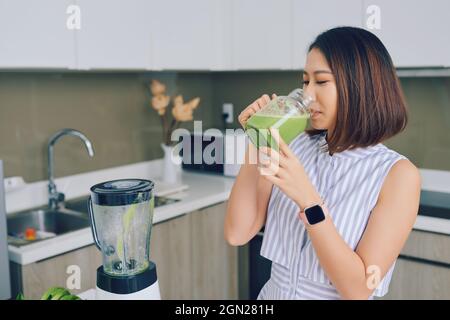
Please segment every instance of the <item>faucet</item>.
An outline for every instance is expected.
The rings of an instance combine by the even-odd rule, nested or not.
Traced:
[[[54,151],[53,149],[56,142],[62,137],[68,135],[79,137],[84,143],[90,157],[94,157],[94,151],[91,143],[84,134],[79,131],[72,129],[62,129],[49,138],[47,149],[48,153],[48,205],[51,210],[56,210],[59,206],[59,202],[63,202],[65,198],[64,194],[57,191],[56,185],[54,182]]]

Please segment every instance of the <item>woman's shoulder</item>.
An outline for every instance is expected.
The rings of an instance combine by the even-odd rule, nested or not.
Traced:
[[[385,159],[389,160],[391,164],[387,173],[383,189],[388,189],[389,190],[395,185],[400,182],[403,185],[406,181],[410,186],[421,185],[421,177],[420,172],[416,165],[412,161],[402,154],[388,147],[383,144],[380,144],[381,156]]]
[[[378,202],[383,201],[387,201],[389,202],[401,200],[407,201],[408,205],[415,204],[418,206],[418,201],[419,201],[422,182],[420,171],[412,162],[407,159],[400,159],[399,161],[395,162],[389,171],[384,181],[380,191]],[[416,207],[412,210],[408,211],[413,224],[417,212]]]
[[[407,158],[401,155],[394,151],[394,153],[400,155],[399,159],[394,163],[389,171],[388,176],[389,179],[394,181],[398,180],[404,182],[419,183],[420,185],[421,177],[420,172],[418,168]]]
[[[388,157],[392,159],[399,160],[404,160],[409,161],[409,160],[406,156],[395,150],[390,148],[389,147],[382,143],[378,143],[378,144],[373,147],[371,147],[375,150],[375,154],[380,156],[383,157]]]

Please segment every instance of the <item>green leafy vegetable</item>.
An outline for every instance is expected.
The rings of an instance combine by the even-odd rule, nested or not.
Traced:
[[[62,287],[52,287],[45,291],[40,300],[81,300],[81,298],[77,296],[70,293],[70,291]],[[19,293],[16,298],[16,300],[25,300],[23,293]]]

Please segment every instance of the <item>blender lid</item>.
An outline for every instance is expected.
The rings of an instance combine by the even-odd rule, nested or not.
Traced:
[[[114,180],[100,183],[91,187],[92,199],[93,203],[104,206],[114,206],[134,204],[150,200],[155,183],[149,180],[137,179],[121,179],[119,180]]]

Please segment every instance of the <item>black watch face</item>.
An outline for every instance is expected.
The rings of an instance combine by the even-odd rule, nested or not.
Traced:
[[[316,205],[306,210],[305,213],[308,223],[312,225],[320,222],[324,220],[325,219],[325,215],[322,209],[319,205]]]

